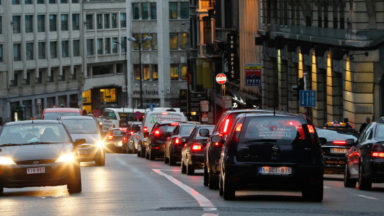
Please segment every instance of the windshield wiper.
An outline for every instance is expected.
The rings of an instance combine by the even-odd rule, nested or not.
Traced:
[[[20,146],[24,144],[9,143],[5,144],[1,144],[0,147],[14,146]]]
[[[246,143],[257,142],[277,142],[277,139],[253,139],[255,140],[250,140],[246,141]]]
[[[22,145],[26,145],[41,144],[57,144],[62,142],[41,142],[35,141],[37,142],[31,142],[25,143]]]

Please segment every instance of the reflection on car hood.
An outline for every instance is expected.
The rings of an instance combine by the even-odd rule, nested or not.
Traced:
[[[57,158],[63,153],[67,153],[72,151],[73,149],[73,145],[69,143],[65,143],[61,144],[35,144],[31,145],[13,146],[1,147],[0,145],[1,153],[0,151],[0,156],[8,156],[12,157],[14,161],[19,161],[45,159],[53,159]]]
[[[100,138],[99,134],[71,134],[72,140],[75,141],[77,139],[85,139],[87,144],[93,144],[102,139]]]

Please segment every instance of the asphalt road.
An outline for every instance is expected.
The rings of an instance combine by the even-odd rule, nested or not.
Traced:
[[[320,203],[304,202],[299,193],[285,192],[256,192],[246,191],[236,192],[238,198],[234,201],[224,201],[215,190],[210,190],[202,185],[202,170],[193,176],[180,175],[180,167],[171,167],[160,161],[149,161],[132,155],[118,154],[107,154],[106,167],[97,167],[90,163],[82,164],[82,175],[83,193],[75,195],[69,195],[65,186],[15,189],[5,189],[4,196],[0,197],[0,215],[14,216],[27,215],[43,216],[48,215],[79,215],[83,216],[90,215],[94,216],[103,215],[197,215],[201,216],[230,215],[317,215],[384,215],[384,184],[373,184],[373,191],[362,191],[355,189],[344,189],[342,180],[336,178],[326,179],[324,201]]]

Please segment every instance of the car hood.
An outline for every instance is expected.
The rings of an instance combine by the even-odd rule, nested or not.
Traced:
[[[100,138],[99,134],[71,134],[72,140],[75,141],[77,139],[84,139],[86,140],[86,144],[92,144],[96,143],[96,142],[101,140],[101,136]]]
[[[12,146],[0,147],[1,151],[0,152],[0,156],[8,156],[12,157],[14,161],[39,160],[44,159],[51,159],[58,158],[60,154],[71,152],[73,151],[73,145],[69,143],[64,143],[60,144],[39,144],[16,146]]]

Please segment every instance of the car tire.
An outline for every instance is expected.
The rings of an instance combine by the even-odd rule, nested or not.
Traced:
[[[209,189],[218,189],[218,183],[219,181],[218,176],[212,173],[209,173],[208,178],[208,185]]]
[[[164,163],[167,164],[168,164],[169,160],[168,158],[164,156]]]
[[[171,166],[175,166],[176,165],[176,161],[174,157],[173,158],[172,154],[170,154],[169,161],[169,165]]]
[[[224,176],[225,174],[223,181],[223,187],[222,185],[223,191],[223,196],[224,200],[234,200],[235,198],[235,190],[229,178],[225,173]]]
[[[95,162],[97,166],[105,166],[105,153],[103,152],[99,152],[97,157],[96,158]]]
[[[194,175],[195,171],[195,167],[194,169],[193,165],[187,165],[186,170],[187,175]]]
[[[359,177],[358,181],[359,189],[362,190],[370,190],[372,186],[372,182],[371,178],[363,175],[362,173],[364,173],[363,167],[361,164],[359,167]]]
[[[320,181],[322,182],[316,185],[309,185],[305,186],[305,187],[302,192],[302,197],[306,200],[314,202],[321,202],[323,199],[323,181]]]
[[[182,159],[181,162],[181,173],[184,174],[186,173],[186,167]]]
[[[79,193],[82,191],[81,174],[80,169],[80,165],[78,164],[79,165],[75,165],[73,170],[70,170],[71,172],[70,176],[67,183],[67,189],[70,194]]]
[[[356,179],[351,179],[350,177],[349,168],[348,170],[348,166],[346,163],[344,174],[344,187],[349,188],[354,188],[356,185]]]
[[[203,182],[204,186],[208,186],[208,173],[206,163],[204,166],[204,173]]]

